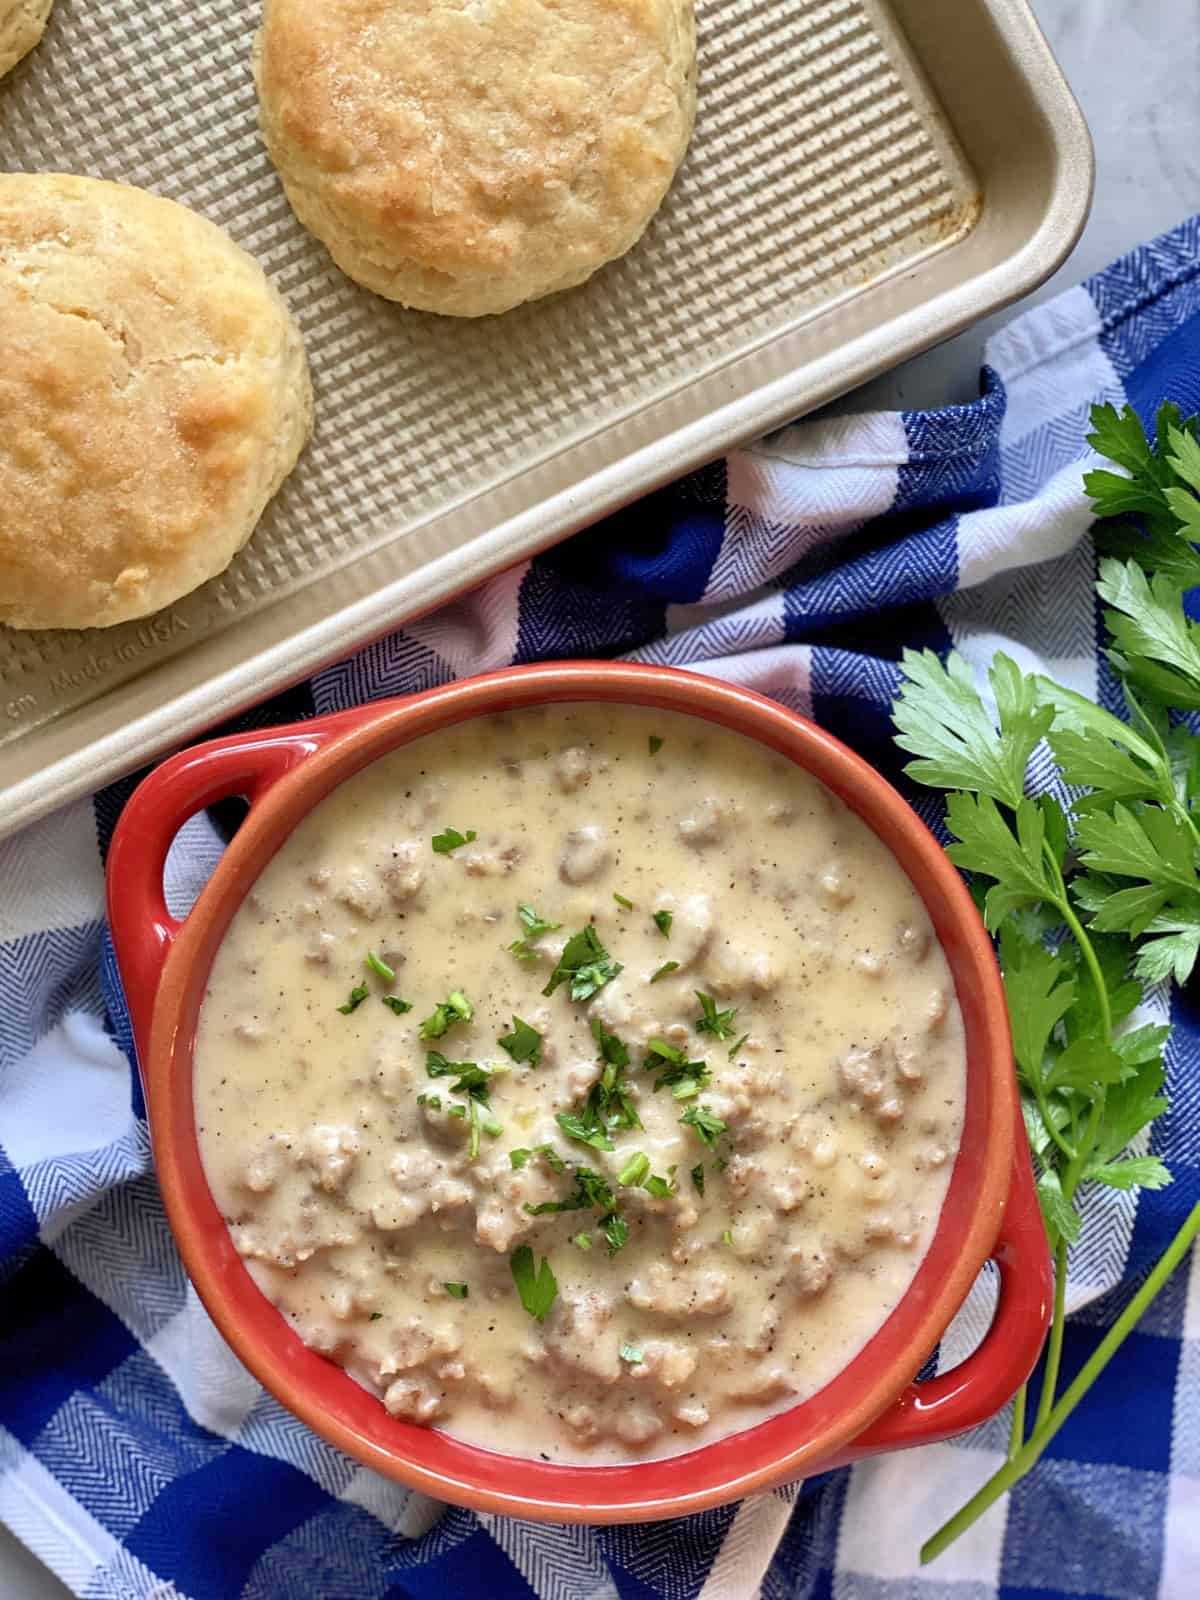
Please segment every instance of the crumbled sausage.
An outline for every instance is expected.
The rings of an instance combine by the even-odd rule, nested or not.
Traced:
[[[703,849],[715,844],[724,838],[736,814],[737,808],[733,801],[722,801],[712,796],[706,796],[692,813],[682,818],[678,825],[679,834],[683,842],[696,849]]]
[[[335,900],[365,922],[375,922],[382,910],[382,901],[377,884],[365,870],[352,867],[335,891]]]
[[[729,1391],[731,1398],[746,1403],[765,1403],[795,1392],[795,1383],[781,1367],[758,1368],[736,1383]]]
[[[636,1403],[632,1405],[622,1405],[616,1416],[615,1433],[626,1444],[638,1446],[648,1443],[663,1431],[664,1423],[660,1415],[647,1405]]]
[[[677,1342],[668,1340],[648,1340],[641,1345],[641,1361],[631,1366],[630,1371],[634,1379],[651,1382],[667,1391],[678,1388],[690,1378],[696,1370],[697,1358],[693,1352]]]
[[[720,1315],[729,1306],[730,1290],[727,1273],[716,1270],[687,1273],[673,1273],[662,1261],[655,1261],[644,1275],[634,1276],[626,1290],[626,1299],[636,1308],[672,1319],[687,1319],[694,1316],[709,1317]]]
[[[610,1298],[598,1290],[584,1293],[560,1295],[547,1322],[546,1345],[552,1356],[563,1366],[606,1384],[614,1383],[622,1374],[618,1343],[612,1332],[613,1306]]]
[[[887,1086],[887,1074],[886,1065],[881,1048],[877,1045],[868,1047],[855,1046],[845,1054],[839,1065],[839,1078],[846,1093],[854,1098],[865,1101],[876,1101],[882,1096]]]
[[[521,859],[520,847],[512,846],[499,851],[491,850],[474,850],[463,856],[463,862],[466,873],[474,878],[507,877],[513,873]]]
[[[559,875],[565,882],[576,885],[591,881],[607,868],[612,858],[612,849],[607,830],[598,823],[589,823],[573,829],[567,833],[559,865]]]
[[[424,853],[420,842],[414,839],[405,841],[393,847],[389,864],[385,867],[382,876],[385,889],[394,906],[406,906],[420,891],[425,879]]]
[[[691,1402],[678,1406],[673,1413],[674,1419],[691,1428],[698,1429],[706,1425],[710,1419],[710,1413],[706,1406],[697,1402]]]
[[[360,1147],[358,1135],[353,1128],[331,1125],[314,1125],[305,1134],[302,1160],[311,1169],[322,1189],[333,1194],[342,1187],[353,1168]]]
[[[586,748],[571,746],[562,750],[555,759],[554,764],[555,779],[561,791],[568,794],[576,792],[590,783],[592,776],[592,755]]]
[[[414,1422],[427,1425],[445,1414],[442,1396],[427,1379],[406,1376],[395,1380],[384,1390],[383,1403],[390,1414]]]
[[[832,1269],[826,1250],[818,1243],[808,1243],[792,1249],[788,1253],[786,1280],[802,1296],[817,1296],[828,1286],[832,1276]]]
[[[294,1141],[292,1135],[284,1133],[272,1133],[252,1150],[247,1160],[243,1178],[244,1185],[253,1192],[261,1194],[270,1192],[280,1180],[285,1162],[290,1154]]]

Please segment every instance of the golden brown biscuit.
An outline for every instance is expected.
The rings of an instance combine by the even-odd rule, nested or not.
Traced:
[[[302,341],[285,305],[256,262],[218,228],[180,205],[129,186],[64,175],[0,174],[0,623],[19,628],[106,626],[146,614],[169,603],[222,570],[248,539],[264,509],[294,464],[311,430],[312,396]]]
[[[255,61],[264,136],[299,219],[324,242],[342,270],[371,289],[410,307],[465,317],[492,313],[582,282],[637,241],[665,195],[691,136],[695,107],[694,0],[359,0],[266,0]]]
[[[54,0],[0,0],[0,77],[6,73],[24,57],[41,40]]]

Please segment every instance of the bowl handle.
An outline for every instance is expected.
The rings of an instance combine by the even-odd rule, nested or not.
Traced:
[[[993,1321],[978,1348],[962,1364],[927,1381],[910,1384],[888,1410],[848,1447],[844,1460],[946,1439],[981,1424],[1002,1408],[1032,1372],[1042,1349],[1051,1313],[1053,1280],[1045,1231],[1036,1194],[1028,1149],[1018,1122],[1018,1143],[1005,1211],[991,1256],[1000,1273],[999,1299]]]
[[[167,909],[162,880],[169,850],[180,829],[196,813],[219,800],[242,796],[252,807],[274,784],[340,731],[341,716],[244,734],[196,746],[165,761],[140,784],[124,808],[112,838],[107,865],[107,908],[113,942],[130,1012],[139,1061],[145,1061],[155,997],[162,968],[182,924]]]

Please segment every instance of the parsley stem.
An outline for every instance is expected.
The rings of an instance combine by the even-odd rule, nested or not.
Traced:
[[[1049,1443],[1055,1437],[1178,1266],[1200,1232],[1200,1203],[1196,1205],[1158,1262],[1043,1423],[1037,1426],[1025,1445],[982,1486],[980,1490],[921,1547],[920,1558],[923,1565],[931,1562],[984,1514],[1005,1492],[1031,1469]]]
[[[1008,1455],[1010,1462],[1023,1446],[1025,1425],[1028,1382],[1021,1386],[1013,1400],[1013,1407],[1010,1425],[1010,1433]]]
[[[1040,1397],[1035,1422],[1035,1430],[1045,1424],[1055,1401],[1063,1347],[1065,1323],[1065,1298],[1068,1250],[1067,1240],[1060,1238],[1055,1253],[1055,1288],[1053,1314],[1048,1340]]]
[[[1107,985],[1091,942],[1072,906],[1058,861],[1048,841],[1043,841],[1043,853],[1050,868],[1057,891],[1054,901],[1077,944],[1095,988],[1104,1037],[1107,1042],[1112,1040],[1112,1019]]]

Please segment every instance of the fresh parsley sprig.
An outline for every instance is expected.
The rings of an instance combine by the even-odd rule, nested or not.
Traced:
[[[1147,984],[1188,981],[1200,953],[1200,740],[1175,713],[1200,709],[1200,628],[1185,614],[1184,591],[1200,582],[1200,446],[1196,423],[1168,404],[1159,411],[1154,445],[1131,408],[1094,407],[1091,443],[1124,472],[1093,471],[1084,480],[1101,520],[1134,514],[1139,521],[1101,529],[1098,593],[1107,606],[1108,656],[1125,693],[1130,722],[997,654],[988,675],[994,712],[978,693],[969,665],[953,654],[944,665],[931,651],[905,654],[903,685],[894,708],[898,744],[915,758],[905,770],[920,782],[949,790],[946,818],[952,860],[972,874],[988,928],[997,932],[1025,1122],[1038,1173],[1038,1192],[1056,1270],[1056,1296],[1037,1415],[1026,1439],[1024,1388],[1015,1402],[1008,1463],[923,1547],[922,1560],[932,1560],[1037,1461],[1200,1230],[1200,1207],[1195,1208],[1139,1294],[1069,1388],[1058,1398],[1068,1246],[1079,1236],[1078,1192],[1085,1182],[1121,1189],[1163,1187],[1172,1176],[1156,1155],[1129,1154],[1129,1146],[1165,1111],[1163,1052],[1169,1028],[1126,1025]],[[1051,796],[1026,794],[1027,762],[1045,738],[1070,801],[1067,812]]]

